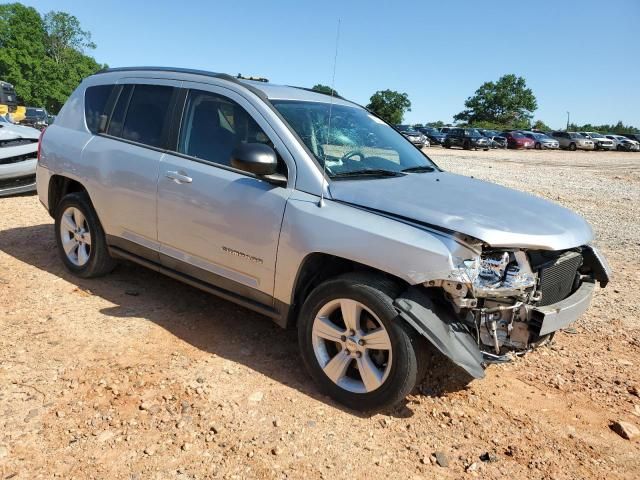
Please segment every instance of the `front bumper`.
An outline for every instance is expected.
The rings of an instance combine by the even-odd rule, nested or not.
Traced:
[[[589,282],[583,282],[581,286],[571,295],[562,301],[550,305],[539,307],[529,307],[529,314],[531,319],[536,323],[541,325],[539,336],[546,335],[555,331],[565,328],[572,323],[586,311],[591,301],[595,287],[595,283]]]
[[[36,190],[36,182],[35,178],[37,159],[33,158],[25,161],[0,165],[0,197],[9,196]]]

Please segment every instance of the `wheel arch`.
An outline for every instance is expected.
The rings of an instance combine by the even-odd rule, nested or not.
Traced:
[[[64,197],[65,196],[70,193],[81,192],[85,192],[88,196],[88,192],[84,185],[78,181],[62,175],[55,174],[50,177],[48,191],[48,208],[49,214],[54,217],[57,206]]]
[[[352,272],[367,272],[386,278],[404,289],[409,288],[409,283],[398,277],[368,265],[343,257],[321,252],[314,252],[307,255],[300,264],[293,283],[292,302],[289,308],[286,326],[291,327],[296,324],[298,314],[302,305],[312,290],[324,281]]]

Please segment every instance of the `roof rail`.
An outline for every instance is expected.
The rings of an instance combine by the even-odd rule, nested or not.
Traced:
[[[159,72],[180,73],[198,75],[225,80],[234,83],[243,87],[265,100],[267,99],[266,95],[261,91],[250,85],[240,81],[239,79],[231,75],[224,73],[220,73],[197,69],[181,68],[168,67],[150,66],[141,66],[137,67],[125,67],[105,68],[95,73],[100,74],[116,72],[144,71],[149,72]]]

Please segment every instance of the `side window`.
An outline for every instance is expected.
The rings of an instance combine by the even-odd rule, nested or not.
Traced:
[[[225,97],[209,92],[190,90],[187,97],[180,133],[178,147],[178,152],[194,157],[206,160],[223,165],[230,165],[230,156],[233,148],[242,143],[263,143],[274,147],[268,137],[255,121],[240,105]]]
[[[168,117],[168,113],[173,91],[173,87],[154,85],[135,85],[130,99],[122,130],[121,138],[156,147],[163,147],[162,133]]]
[[[126,85],[122,86],[113,112],[109,124],[106,134],[118,137],[122,136],[122,129],[126,112],[133,89],[133,85]]]
[[[105,110],[108,100],[115,85],[100,85],[98,86],[88,87],[85,92],[85,115],[87,127],[93,134],[97,134],[100,123],[100,117],[106,113]]]

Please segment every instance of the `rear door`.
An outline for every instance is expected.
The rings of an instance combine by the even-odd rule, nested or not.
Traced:
[[[286,203],[291,191],[290,187],[274,185],[230,166],[230,155],[233,148],[240,143],[265,143],[275,147],[280,156],[284,155],[291,164],[292,160],[279,138],[260,114],[244,97],[228,89],[209,85],[185,83],[182,119],[175,143],[175,153],[168,153],[162,158],[158,183],[158,234],[162,263],[168,267],[266,305],[272,305],[277,246]],[[282,159],[279,172],[289,176],[289,185],[292,186],[294,168]]]
[[[115,88],[111,101],[113,109],[102,133],[98,132],[83,151],[84,163],[94,169],[90,176],[97,183],[91,193],[110,243],[151,259],[158,260],[157,215],[157,188],[159,164],[167,143],[171,110],[179,83],[174,81],[139,79],[123,79]],[[98,130],[99,120],[87,117],[88,123]]]

